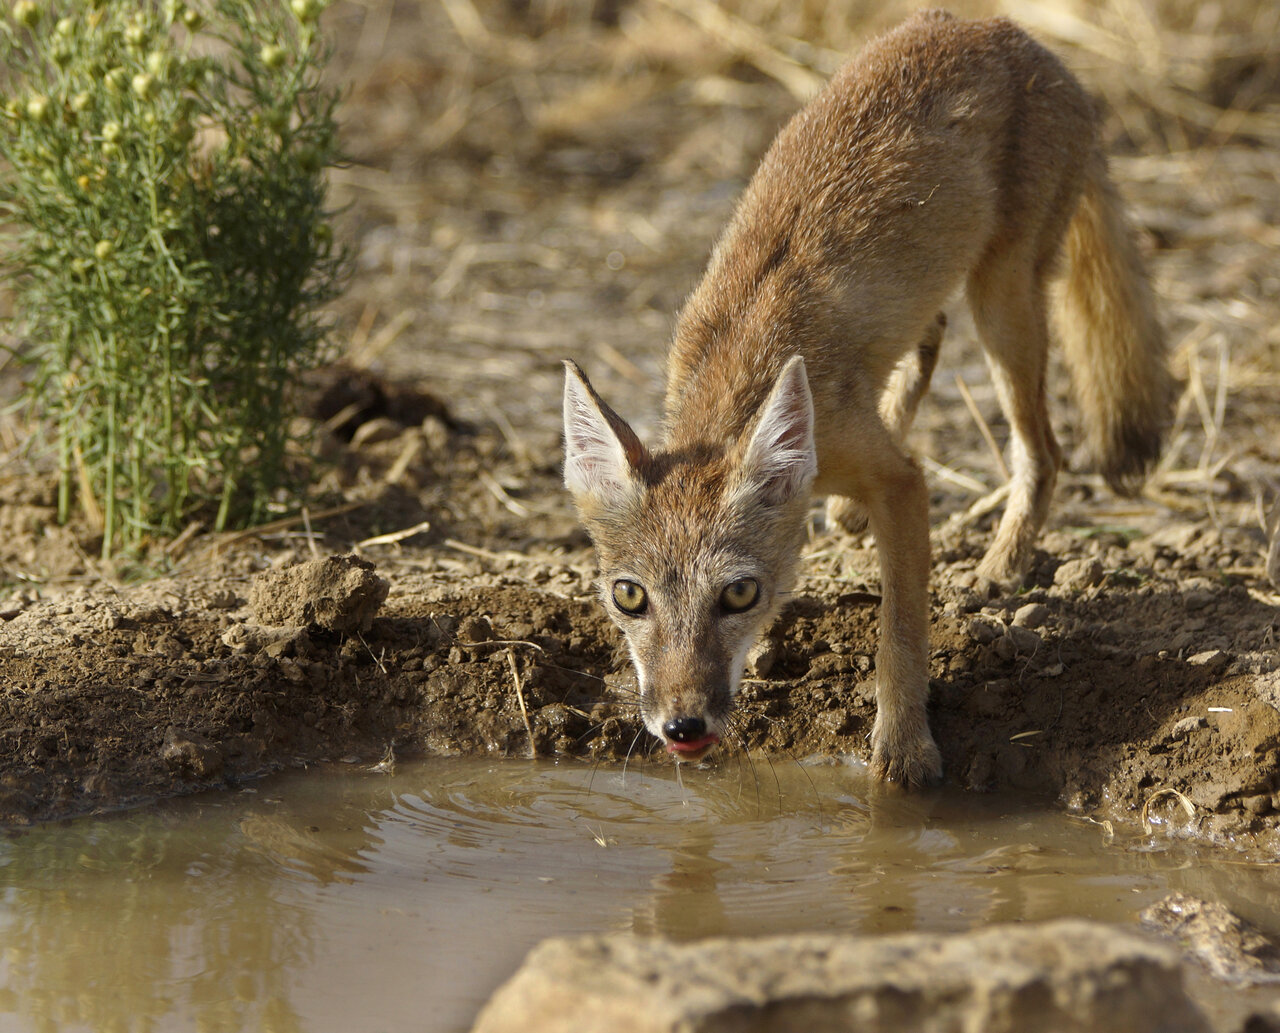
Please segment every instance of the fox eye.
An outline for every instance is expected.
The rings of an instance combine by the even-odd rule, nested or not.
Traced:
[[[737,613],[750,609],[757,601],[759,594],[759,585],[753,578],[743,578],[732,582],[723,589],[720,599],[721,606],[726,612]]]
[[[640,615],[646,610],[648,601],[645,589],[635,581],[621,579],[614,582],[612,589],[612,596],[614,604],[622,611],[630,615]]]

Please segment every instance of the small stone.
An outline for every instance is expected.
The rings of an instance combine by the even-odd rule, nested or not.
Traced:
[[[297,651],[298,643],[306,638],[305,629],[290,625],[278,626],[243,624],[233,624],[221,635],[221,641],[237,653],[257,653],[270,650],[270,655],[278,656]]]
[[[1204,589],[1194,589],[1185,593],[1183,600],[1184,605],[1188,611],[1197,611],[1205,608],[1211,603],[1214,597],[1212,592]]]
[[[1104,575],[1103,567],[1097,559],[1089,558],[1082,558],[1067,561],[1058,568],[1054,576],[1054,585],[1069,590],[1080,591],[1100,584]]]
[[[762,679],[768,676],[777,660],[780,653],[780,647],[777,641],[769,636],[764,636],[758,640],[747,654],[746,663],[746,673],[753,678]]]
[[[1013,626],[1021,628],[1037,628],[1044,625],[1049,615],[1049,607],[1042,603],[1027,603],[1016,610],[1012,620]]]
[[[1217,674],[1226,668],[1230,662],[1231,656],[1221,649],[1211,649],[1193,655],[1187,658],[1187,663],[1193,666],[1203,668],[1210,674]]]
[[[468,616],[459,623],[456,632],[457,640],[464,643],[478,644],[492,640],[494,636],[492,625],[488,617],[481,616]]]
[[[228,610],[237,608],[241,601],[234,591],[225,588],[212,591],[205,601],[205,605],[209,608],[216,610]]]
[[[1204,716],[1198,715],[1181,719],[1174,724],[1169,734],[1169,740],[1179,740],[1187,737],[1193,731],[1207,727],[1207,721]]]
[[[1007,629],[1005,637],[1013,644],[1016,653],[1025,655],[1035,653],[1041,645],[1041,639],[1040,635],[1026,627],[1014,624]]]
[[[942,585],[938,592],[939,597],[948,613],[957,614],[973,613],[981,609],[985,601],[984,597],[978,594],[973,588],[952,584]]]
[[[1001,638],[1005,632],[1004,624],[996,618],[983,616],[979,616],[971,620],[967,628],[968,634],[972,639],[980,644],[989,644]]]
[[[817,715],[816,719],[818,723],[833,735],[842,735],[848,732],[852,725],[852,720],[848,711],[842,708],[836,708]]]
[[[1239,800],[1243,809],[1252,815],[1261,816],[1269,814],[1272,808],[1271,796],[1270,793],[1247,796]]]
[[[223,772],[224,758],[221,749],[199,734],[179,729],[171,724],[167,729],[161,751],[161,758],[171,772],[179,776],[200,779],[216,778]]]

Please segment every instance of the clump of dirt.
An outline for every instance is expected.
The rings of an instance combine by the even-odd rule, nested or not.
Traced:
[[[329,632],[356,633],[369,631],[375,615],[388,593],[389,585],[374,573],[374,564],[355,556],[328,556],[281,569],[266,571],[254,578],[249,595],[249,606],[257,624],[272,626],[315,627]]]

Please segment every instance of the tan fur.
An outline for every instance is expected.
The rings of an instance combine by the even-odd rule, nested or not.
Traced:
[[[1092,102],[1061,63],[1008,20],[964,21],[925,11],[866,47],[780,132],[753,178],[678,322],[670,354],[663,444],[650,453],[573,366],[566,381],[567,480],[598,551],[604,602],[623,629],[638,667],[648,727],[678,750],[705,724],[712,742],[722,728],[749,643],[775,612],[794,577],[811,492],[828,495],[831,515],[852,526],[865,518],[877,540],[884,584],[872,768],[882,778],[919,786],[940,776],[940,757],[927,725],[929,551],[926,489],[921,472],[900,446],[931,374],[943,326],[938,313],[955,290],[965,289],[1011,430],[1012,481],[1008,506],[979,572],[989,582],[1013,586],[1024,572],[1049,505],[1061,458],[1046,408],[1047,292],[1066,240],[1065,348],[1084,417],[1085,443],[1113,487],[1132,491],[1156,456],[1172,399],[1164,346],[1142,265],[1105,169]],[[759,584],[760,600],[746,613],[725,612],[723,586],[745,577]],[[610,596],[620,578],[643,587],[647,606],[641,614],[621,613]]]

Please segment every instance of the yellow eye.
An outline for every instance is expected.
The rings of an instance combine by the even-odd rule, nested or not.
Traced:
[[[647,607],[647,594],[644,588],[636,582],[624,579],[613,582],[612,597],[616,606],[625,613],[632,615],[638,615],[644,612]]]
[[[750,578],[745,578],[732,582],[726,586],[722,592],[720,600],[722,606],[725,611],[733,613],[743,612],[751,608],[757,601],[759,594],[759,587],[757,582]]]

